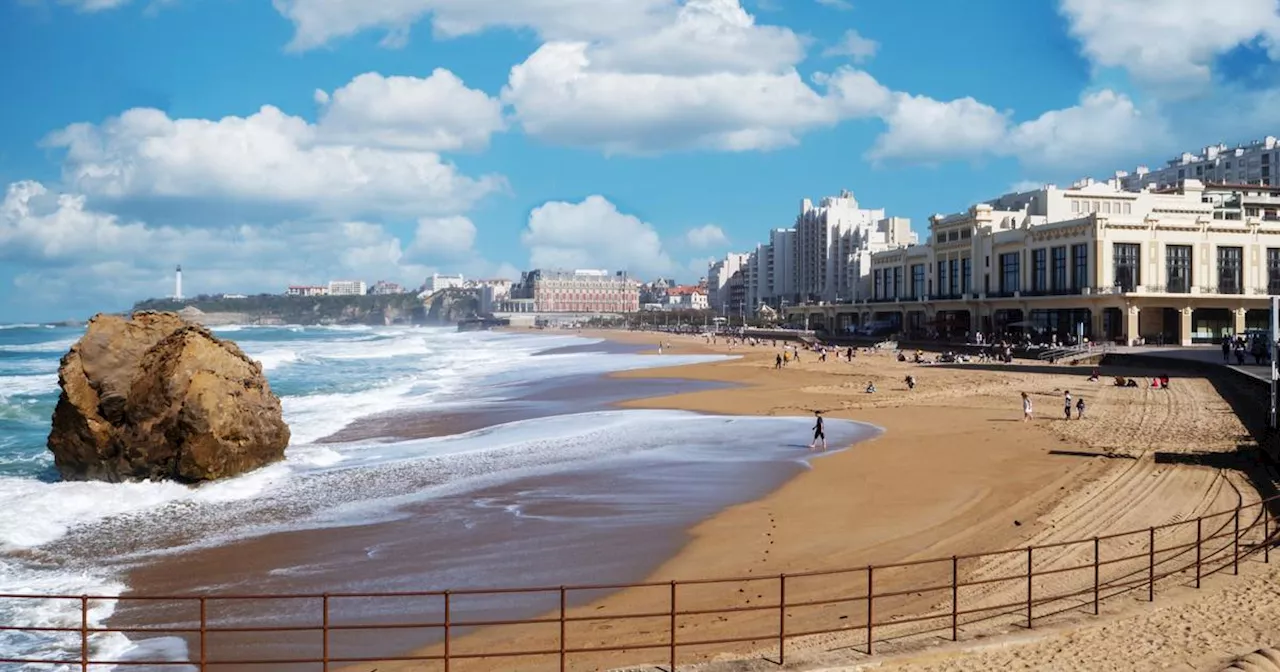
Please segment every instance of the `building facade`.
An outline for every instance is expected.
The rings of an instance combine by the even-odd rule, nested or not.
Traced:
[[[686,285],[671,287],[666,290],[666,300],[663,308],[667,310],[680,310],[703,311],[710,309],[707,295],[697,287]]]
[[[570,313],[631,313],[639,310],[639,283],[623,272],[611,273],[605,270],[552,270],[538,269],[523,273],[521,281],[511,287],[508,300],[502,302],[502,307],[511,309],[505,312]]]
[[[329,287],[325,286],[289,286],[286,290],[286,296],[308,297],[319,296],[324,296],[329,294]]]
[[[444,275],[436,273],[426,278],[423,287],[423,293],[428,294],[450,288],[463,288],[466,284],[466,279],[461,275]]]
[[[798,311],[805,320],[837,329],[854,324],[887,324],[909,334],[1034,333],[1067,341],[1080,337],[1131,344],[1136,342],[1182,344],[1217,341],[1225,336],[1267,326],[1269,294],[1280,293],[1280,186],[1208,184],[1188,179],[1175,189],[1128,190],[1120,177],[1106,182],[1088,182],[1065,190],[1051,186],[974,205],[964,212],[931,217],[928,243],[872,254],[870,297],[850,307],[806,307]]]
[[[378,280],[368,292],[374,295],[392,295],[405,293],[404,287],[397,283],[383,280]]]
[[[1269,186],[1280,185],[1280,177],[1275,173],[1280,166],[1280,142],[1274,137],[1269,136],[1263,139],[1232,147],[1222,144],[1203,148],[1197,155],[1187,152],[1166,162],[1164,167],[1152,170],[1145,166],[1139,166],[1132,174],[1121,172],[1116,174],[1125,189],[1136,191],[1148,186],[1159,188],[1175,187],[1183,181],[1192,179],[1207,183],[1216,183]]]
[[[851,192],[845,189],[839,196],[823,198],[816,207],[810,199],[804,199],[794,227],[794,241],[792,246],[791,299],[794,303],[856,301],[865,297],[871,255],[880,251],[918,242],[907,218],[886,218],[884,209],[862,209]]]
[[[748,265],[750,258],[749,253],[729,253],[723,258],[709,265],[707,279],[707,294],[711,309],[724,314],[741,312],[745,309],[746,295],[745,275],[749,270]]]
[[[331,280],[328,284],[328,294],[334,296],[342,296],[363,295],[367,293],[367,286],[364,281],[352,280]]]

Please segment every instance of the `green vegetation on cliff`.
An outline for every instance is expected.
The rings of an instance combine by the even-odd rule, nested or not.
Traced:
[[[194,308],[204,313],[241,316],[237,321],[270,324],[362,324],[379,325],[402,324],[423,324],[428,322],[427,310],[415,293],[389,295],[327,296],[303,297],[263,294],[241,298],[223,298],[203,295],[181,301],[170,299],[149,299],[136,303],[133,310],[178,311],[188,308]]]

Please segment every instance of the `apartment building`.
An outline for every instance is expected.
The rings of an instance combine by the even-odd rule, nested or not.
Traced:
[[[823,198],[816,207],[810,199],[804,199],[795,223],[792,250],[791,291],[790,298],[795,302],[842,302],[855,301],[865,297],[868,285],[870,254],[917,242],[908,218],[886,218],[884,209],[862,209],[851,192],[845,189],[839,196]]]
[[[323,286],[293,285],[295,286],[288,286],[285,293],[286,296],[305,297],[324,296],[329,294],[329,287]]]
[[[522,274],[522,280],[510,288],[508,299],[499,302],[503,312],[566,313],[631,313],[639,310],[639,283],[621,271],[614,273],[604,270],[555,270],[535,269]]]
[[[1280,142],[1274,137],[1269,136],[1263,139],[1231,147],[1221,144],[1205,147],[1197,154],[1186,152],[1166,162],[1166,166],[1153,170],[1145,166],[1138,166],[1134,173],[1120,172],[1115,175],[1125,189],[1135,191],[1150,186],[1157,188],[1171,188],[1188,179],[1209,183],[1273,186],[1280,185],[1280,177],[1275,173],[1280,166]]]
[[[328,294],[334,296],[344,296],[363,295],[367,293],[367,285],[364,281],[350,280],[333,280],[328,283]]]
[[[1064,190],[1051,186],[979,203],[962,212],[931,217],[928,243],[871,255],[872,294],[853,306],[805,307],[793,310],[814,325],[842,328],[850,324],[889,323],[906,332],[983,333],[1026,332],[1121,342],[1200,343],[1267,326],[1269,295],[1280,292],[1280,186],[1208,184],[1189,178],[1175,188],[1130,190],[1119,177],[1105,182],[1085,182]]]
[[[735,313],[744,312],[746,308],[746,276],[749,270],[750,253],[731,253],[709,265],[707,279],[707,291],[710,308],[720,313]]]
[[[379,280],[370,288],[369,293],[373,295],[395,295],[405,293],[404,287],[398,283],[383,280]]]
[[[443,275],[438,273],[434,273],[426,278],[423,286],[422,293],[429,294],[449,288],[461,288],[466,285],[466,281],[463,275]]]

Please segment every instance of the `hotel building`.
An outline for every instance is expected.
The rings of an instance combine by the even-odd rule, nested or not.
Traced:
[[[364,281],[342,280],[335,280],[328,283],[328,293],[332,296],[352,296],[363,295],[367,293],[367,285]]]
[[[1271,186],[1280,184],[1280,177],[1275,171],[1280,168],[1280,142],[1274,137],[1269,136],[1263,139],[1231,148],[1224,144],[1203,148],[1199,154],[1185,153],[1168,161],[1165,166],[1154,171],[1140,165],[1133,174],[1122,172],[1115,174],[1125,189],[1135,191],[1147,186],[1159,188],[1173,187],[1188,179],[1193,179],[1208,183]]]
[[[886,218],[884,209],[862,209],[850,191],[844,190],[839,196],[823,198],[816,207],[808,198],[802,201],[800,213],[796,220],[792,253],[793,263],[789,279],[794,296],[790,297],[795,302],[830,302],[857,301],[867,296],[871,254],[884,250],[916,243],[917,238],[910,228],[910,221],[905,218]]]
[[[630,313],[639,311],[639,284],[623,272],[611,273],[605,270],[578,270],[570,271],[537,269],[523,273],[521,281],[510,288],[509,299],[501,301],[502,312],[547,313]]]
[[[1209,184],[1186,178],[1175,188],[1129,190],[1120,177],[1104,182],[1085,181],[1065,190],[1050,186],[977,204],[963,212],[931,217],[928,243],[871,254],[871,290],[867,298],[846,305],[798,307],[788,311],[813,325],[837,330],[856,324],[892,325],[902,332],[952,334],[1038,331],[1064,339],[1078,335],[1095,340],[1180,344],[1204,342],[1268,325],[1268,295],[1280,292],[1280,187],[1236,184]]]
[[[750,272],[750,253],[729,253],[722,259],[709,265],[707,279],[707,291],[710,308],[716,312],[727,313],[737,313],[745,309],[747,293],[747,277]]]
[[[304,297],[325,296],[329,294],[329,287],[325,286],[307,286],[288,286],[286,290],[286,296]]]

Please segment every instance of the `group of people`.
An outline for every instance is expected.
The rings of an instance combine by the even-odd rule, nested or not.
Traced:
[[[1074,406],[1077,420],[1083,419],[1086,408],[1086,403],[1083,397],[1076,398],[1073,405],[1073,398],[1069,390],[1064,391],[1064,407],[1063,407],[1064,419],[1068,421],[1072,419],[1072,411]],[[1033,403],[1030,395],[1026,392],[1021,393],[1023,409],[1023,421],[1027,422],[1031,420],[1033,415]]]

